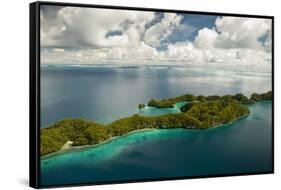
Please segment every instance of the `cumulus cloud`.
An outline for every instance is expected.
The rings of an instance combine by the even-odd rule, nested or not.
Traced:
[[[218,34],[215,30],[215,29],[204,28],[200,30],[199,29],[198,35],[195,39],[195,41],[194,43],[197,48],[207,49],[210,48],[214,48],[214,42],[217,40]]]
[[[43,8],[41,12],[41,63],[76,63],[81,64],[85,63],[89,64],[107,61],[131,62],[135,63],[140,62],[144,63],[157,62],[178,62],[187,64],[192,63],[200,64],[209,63],[245,65],[258,64],[265,64],[270,65],[271,61],[271,22],[267,19],[250,18],[228,17],[217,17],[212,27],[204,27],[199,29],[193,40],[189,41],[184,40],[170,41],[169,37],[184,26],[188,26],[187,20],[183,14],[169,13],[164,13],[159,19],[159,14],[152,12],[100,9],[71,7],[58,8],[51,14]]]
[[[57,11],[55,18],[49,20],[44,16],[44,12],[41,10],[41,43],[43,47],[71,47],[75,48],[86,47],[111,47],[130,46],[139,41],[139,38],[144,29],[145,24],[151,22],[154,18],[154,12],[127,11],[104,9],[83,8],[73,7],[65,7]],[[121,34],[115,35],[108,35],[109,32],[116,32],[117,31]],[[114,16],[112,16],[112,12],[114,12]]]
[[[161,42],[166,39],[167,39],[168,36],[172,34],[173,30],[179,26],[182,18],[183,17],[174,13],[164,13],[164,16],[160,22],[154,25],[147,29],[144,36],[144,41],[148,44],[152,46],[160,46]]]
[[[93,63],[97,63],[105,61],[116,61],[121,60],[125,62],[132,62],[136,63],[138,61],[159,60],[163,59],[163,54],[156,50],[157,49],[146,44],[142,40],[137,48],[116,47],[112,48],[86,49],[62,51],[57,51],[49,50],[41,51],[41,58],[44,63],[85,63],[89,64]],[[161,57],[162,54],[162,59]]]
[[[228,49],[239,48],[258,49],[263,48],[264,44],[258,39],[265,35],[269,34],[271,30],[271,24],[269,20],[263,19],[244,18],[232,17],[220,17],[222,18],[217,18],[215,24],[215,28],[211,29],[207,28],[204,28],[199,31],[195,41],[196,46],[200,48],[221,48]],[[267,39],[272,39],[269,35]]]
[[[270,20],[264,19],[243,18],[233,17],[224,17],[216,19],[216,25],[217,30],[220,34],[216,42],[216,46],[218,47],[225,48],[243,48],[258,49],[262,47],[262,44],[258,39],[263,36],[267,34],[271,29],[271,25]]]

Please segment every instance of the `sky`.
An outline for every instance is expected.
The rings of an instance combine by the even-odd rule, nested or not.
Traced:
[[[40,15],[40,20],[41,26],[40,30],[41,60],[41,64],[98,64],[102,63],[131,64],[202,64],[236,65],[257,65],[267,67],[271,65],[272,56],[271,51],[271,20],[267,19],[204,15],[154,12],[123,10],[88,8],[57,6],[47,6],[41,6]]]

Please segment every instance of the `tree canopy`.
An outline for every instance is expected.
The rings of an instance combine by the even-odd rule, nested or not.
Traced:
[[[65,119],[45,128],[41,129],[41,134],[40,155],[43,156],[60,150],[65,143],[72,141],[72,146],[90,145],[97,144],[116,136],[120,136],[135,130],[148,128],[163,129],[177,128],[192,129],[204,129],[209,128],[234,121],[237,119],[250,113],[249,109],[242,104],[251,104],[263,100],[272,100],[272,91],[261,94],[252,94],[250,99],[242,94],[219,96],[195,96],[190,94],[186,94],[178,97],[159,100],[152,99],[147,105],[162,108],[169,107],[178,102],[186,101],[187,103],[180,108],[181,113],[171,114],[167,114],[159,116],[141,116],[137,114],[125,118],[119,119],[107,125],[102,125],[95,122],[82,119]],[[145,107],[145,104],[140,104],[139,108]]]

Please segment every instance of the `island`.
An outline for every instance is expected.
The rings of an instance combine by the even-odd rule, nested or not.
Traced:
[[[138,108],[139,106],[139,109],[141,109],[145,107],[145,104],[139,104]]]
[[[270,91],[261,94],[253,93],[250,98],[240,93],[233,95],[225,95],[220,97],[219,95],[203,96],[204,95],[195,96],[191,94],[187,94],[171,98],[163,99],[160,100],[152,99],[148,102],[147,106],[159,108],[173,108],[175,103],[182,102],[186,102],[184,101],[191,102],[197,101],[201,102],[217,100],[224,99],[231,99],[237,101],[242,104],[253,104],[257,101],[266,100],[271,100],[272,98],[272,91]],[[145,106],[144,104],[138,104],[140,105],[139,107],[141,108]]]
[[[180,107],[181,113],[173,113],[157,116],[143,116],[136,114],[125,118],[119,119],[107,125],[103,125],[95,122],[82,119],[65,119],[40,130],[40,155],[43,156],[60,151],[64,151],[73,148],[88,145],[96,145],[116,137],[128,134],[132,132],[140,130],[159,129],[171,129],[178,128],[200,130],[216,127],[236,121],[236,120],[249,115],[250,111],[246,105],[253,104],[258,101],[268,100],[272,100],[272,91],[261,94],[253,93],[250,98],[242,94],[219,96],[215,95],[211,96],[195,96],[191,94],[186,94],[181,96],[159,100],[153,99],[146,105],[159,108],[173,108],[175,103],[186,102],[183,106]],[[146,104],[139,104],[139,109],[145,108]]]

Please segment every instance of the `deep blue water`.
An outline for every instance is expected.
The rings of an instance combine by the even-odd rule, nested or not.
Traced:
[[[86,148],[45,158],[41,162],[41,185],[53,185],[123,180],[127,180],[170,177],[191,176],[256,172],[266,172],[272,170],[272,151],[271,137],[272,127],[271,114],[272,106],[271,102],[261,102],[250,106],[251,112],[250,116],[225,126],[212,129],[198,131],[181,129],[167,130],[155,130],[136,133],[119,138],[94,148]],[[243,78],[244,73],[240,73],[229,71],[222,72],[210,71],[203,72],[199,69],[177,68],[172,69],[156,68],[123,69],[119,68],[42,68],[42,110],[42,127],[65,117],[77,117],[97,120],[105,123],[126,115],[138,112],[137,107],[138,103],[145,103],[151,98],[163,98],[188,93],[209,95],[210,94],[222,94],[242,92],[248,95],[254,92],[262,92],[270,90],[270,74],[264,73],[249,73]]]

